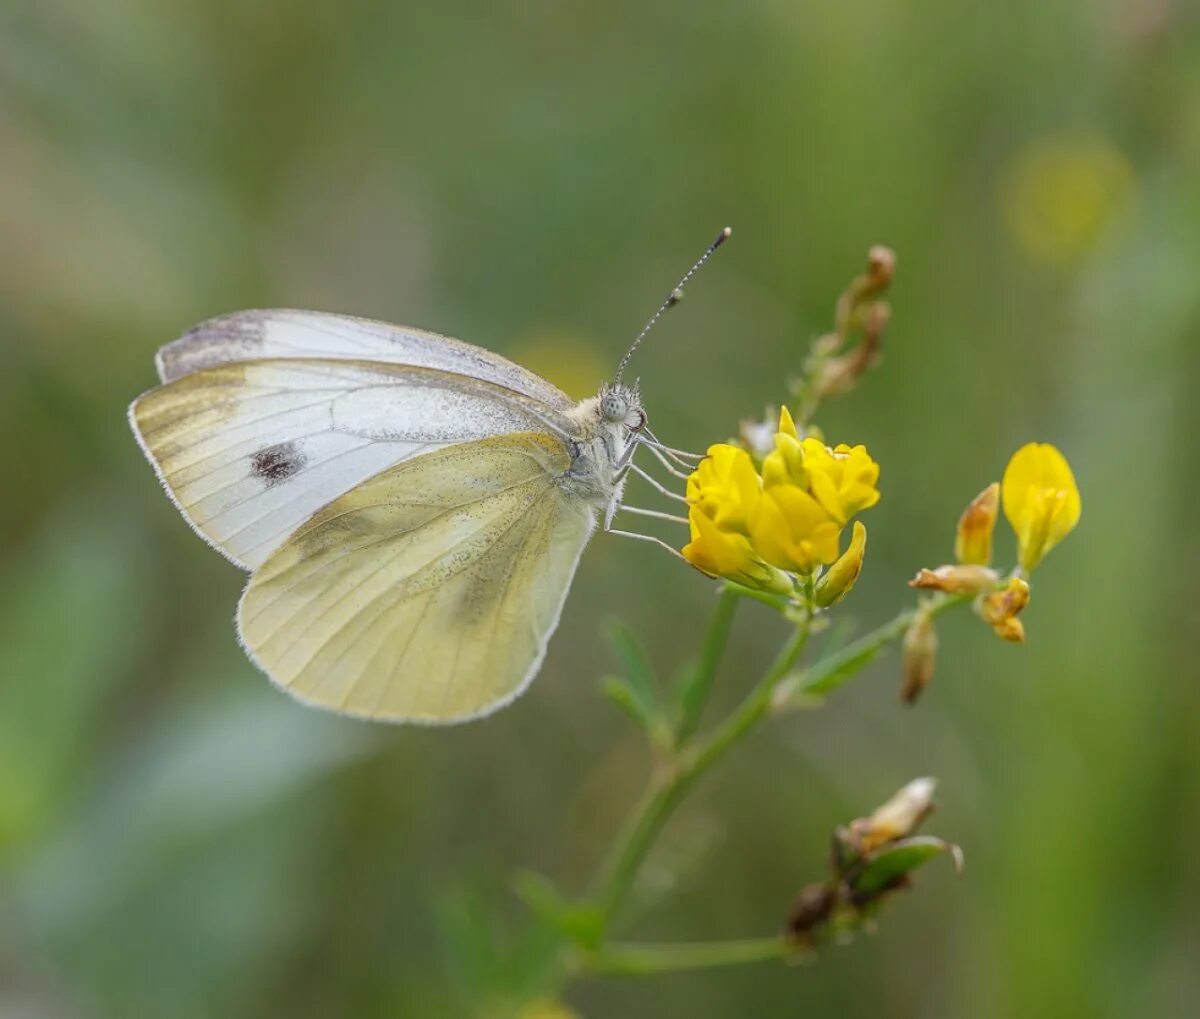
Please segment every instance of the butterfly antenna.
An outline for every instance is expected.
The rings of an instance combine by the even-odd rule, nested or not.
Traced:
[[[649,319],[621,360],[614,376],[614,382],[619,382],[632,356],[647,335],[667,310],[675,306],[683,298],[683,288],[695,274],[711,257],[720,246],[731,236],[732,230],[727,226],[717,236],[702,255],[683,276],[664,302]]]

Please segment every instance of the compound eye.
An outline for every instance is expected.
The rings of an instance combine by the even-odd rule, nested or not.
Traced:
[[[601,411],[605,419],[612,421],[620,421],[626,416],[627,408],[624,400],[617,396],[613,395],[609,395],[604,397],[601,403]]]

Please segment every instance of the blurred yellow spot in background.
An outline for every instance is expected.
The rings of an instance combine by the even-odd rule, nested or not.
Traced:
[[[616,359],[604,357],[589,340],[574,334],[548,330],[527,335],[513,344],[506,355],[515,362],[547,379],[575,400],[596,395],[602,382],[611,377],[616,367]]]
[[[1004,170],[999,187],[999,198],[1004,226],[1019,248],[1034,261],[1059,266],[1070,266],[1092,251],[1136,196],[1136,175],[1127,158],[1104,136],[1088,134],[1063,134],[1035,140],[1016,153]]]

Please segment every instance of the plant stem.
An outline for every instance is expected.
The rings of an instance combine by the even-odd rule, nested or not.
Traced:
[[[663,973],[784,959],[795,954],[797,949],[778,936],[724,941],[688,943],[636,944],[613,944],[588,957],[584,964],[591,973],[626,977],[649,976]]]
[[[597,884],[595,900],[603,922],[606,927],[632,885],[638,870],[662,828],[695,780],[769,713],[775,688],[793,666],[807,642],[810,626],[807,618],[791,634],[774,662],[759,682],[736,709],[708,738],[686,751],[654,778],[614,848]]]
[[[951,607],[969,599],[971,595],[948,595],[940,594],[929,600],[925,607],[905,610],[891,620],[807,669],[790,677],[778,687],[775,702],[776,706],[785,707],[791,699],[828,694],[856,674],[874,659],[887,644],[902,636],[919,612],[924,611],[934,616]]]
[[[680,699],[681,711],[676,728],[675,739],[676,746],[682,746],[695,731],[709,695],[724,653],[740,593],[728,586],[722,586],[718,596],[718,601],[703,644],[700,658],[688,679]]]

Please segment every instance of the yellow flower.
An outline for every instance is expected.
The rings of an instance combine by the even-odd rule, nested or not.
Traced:
[[[879,475],[879,467],[862,445],[851,447],[842,443],[832,449],[815,439],[806,438],[802,443],[810,490],[820,503],[839,525],[844,525],[856,514],[875,505],[881,496],[876,487]]]
[[[854,521],[851,540],[846,552],[841,555],[821,577],[816,586],[816,604],[824,609],[839,601],[850,591],[861,572],[865,555],[866,537],[866,527],[859,521]]]
[[[829,449],[818,438],[801,439],[786,407],[780,411],[779,428],[759,474],[748,451],[726,444],[713,445],[687,482],[691,541],[683,550],[684,558],[706,572],[770,590],[792,592],[794,584],[782,571],[807,575],[839,558],[840,531],[853,514],[877,501],[878,467],[862,447]],[[855,555],[860,569],[865,535],[856,533],[846,560],[834,581],[842,585],[837,595],[829,588],[830,603],[847,590],[858,570],[852,568]]]
[[[780,568],[804,574],[810,573],[819,565],[832,562],[838,557],[840,528],[813,497],[799,487],[788,485],[773,485],[765,490],[758,512],[751,521],[750,535],[755,547],[768,562]]]
[[[1072,530],[1080,518],[1081,508],[1080,494],[1068,463],[1060,451],[1050,444],[1029,443],[1014,454],[1005,471],[1001,485],[1003,509],[1018,538],[1018,561],[1024,571],[1031,572],[1047,553]]]
[[[1034,260],[1058,266],[1072,266],[1100,245],[1106,234],[1138,199],[1138,180],[1129,159],[1109,139],[1101,135],[1066,133],[1032,141],[1014,155],[1001,174],[999,195],[1004,224],[1024,253]]]
[[[687,500],[724,528],[745,531],[749,518],[757,509],[761,496],[761,482],[748,453],[743,449],[726,444],[715,444],[709,448],[705,457],[688,479],[686,491]]]
[[[768,490],[774,486],[792,486],[808,492],[840,527],[845,525],[853,515],[878,503],[880,495],[875,486],[879,475],[879,468],[862,445],[853,447],[843,444],[831,449],[817,438],[810,436],[800,440],[790,414],[785,406],[781,409],[779,430],[775,437],[775,449],[764,458],[762,472],[764,484]]]
[[[725,444],[717,444],[709,448],[707,455],[688,479],[689,521],[691,541],[681,550],[684,557],[703,572],[732,579],[747,586],[789,594],[794,586],[781,571],[768,564],[752,545],[748,534],[751,518],[758,515],[762,501],[761,481],[746,450]]]
[[[734,580],[748,587],[789,594],[793,591],[793,585],[783,572],[766,563],[756,552],[748,537],[735,531],[724,530],[711,518],[693,507],[689,517],[691,541],[681,549],[683,556],[692,564],[705,573]]]

